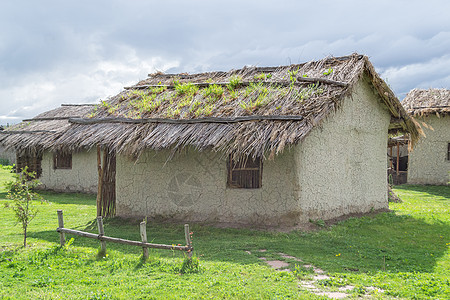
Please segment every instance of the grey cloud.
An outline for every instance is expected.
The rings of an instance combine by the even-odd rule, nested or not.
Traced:
[[[247,65],[265,66],[304,62],[330,55],[339,56],[357,52],[369,55],[377,70],[387,78],[395,91],[401,94],[414,87],[430,84],[450,85],[447,72],[435,67],[436,63],[447,66],[447,53],[450,48],[450,24],[447,13],[450,8],[449,1],[381,1],[371,3],[353,0],[338,1],[243,1],[232,0],[222,3],[211,1],[123,1],[119,0],[101,1],[55,1],[46,0],[35,2],[16,0],[6,0],[0,12],[0,101],[4,115],[27,117],[65,102],[78,102],[96,100],[118,92],[123,86],[137,81],[156,69],[173,72],[196,72],[237,68]]]

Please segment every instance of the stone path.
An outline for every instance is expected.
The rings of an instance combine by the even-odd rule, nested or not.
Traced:
[[[332,278],[324,272],[326,271],[309,264],[301,264],[304,268],[311,269],[314,273],[314,274],[311,280],[299,280],[299,288],[303,288],[314,294],[321,296],[325,296],[329,298],[336,299],[343,299],[349,296],[349,294],[355,287],[351,285],[346,285],[338,288],[338,291],[327,291],[320,288],[316,283],[320,280],[324,280]],[[272,268],[279,271],[283,271],[292,272],[289,268],[290,264],[283,260],[282,259],[287,259],[302,263],[304,261],[299,258],[282,253],[276,253],[281,258],[280,260],[269,260],[265,257],[257,257],[263,261]],[[372,291],[384,292],[383,290],[373,287],[366,287],[367,290]],[[255,251],[262,253],[267,252],[267,249],[261,249]],[[246,250],[246,254],[252,255],[251,251]]]

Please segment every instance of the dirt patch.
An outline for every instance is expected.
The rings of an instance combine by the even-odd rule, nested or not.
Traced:
[[[283,262],[285,261],[277,260],[269,260],[271,261],[266,260],[265,262],[270,266],[275,269],[283,269],[289,267],[289,263]]]

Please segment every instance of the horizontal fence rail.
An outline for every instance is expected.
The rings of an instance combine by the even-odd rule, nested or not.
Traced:
[[[65,234],[71,234],[83,237],[100,240],[101,246],[101,251],[106,254],[106,242],[109,242],[141,247],[143,248],[143,255],[145,259],[148,258],[148,248],[184,251],[188,253],[188,257],[191,257],[193,249],[190,236],[189,225],[186,223],[184,227],[185,231],[186,246],[170,245],[150,243],[147,242],[146,226],[146,222],[140,222],[140,233],[142,241],[136,241],[112,237],[106,236],[104,234],[103,222],[101,216],[97,217],[97,223],[99,231],[99,234],[64,228],[63,214],[63,210],[58,210],[58,227],[56,230],[60,235],[60,242],[61,246],[65,246]]]

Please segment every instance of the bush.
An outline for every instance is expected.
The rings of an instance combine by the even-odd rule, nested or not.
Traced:
[[[13,200],[12,208],[15,214],[17,221],[22,224],[24,239],[23,246],[26,247],[27,231],[28,226],[37,214],[37,210],[33,204],[33,200],[40,200],[42,204],[43,198],[32,190],[41,183],[35,178],[35,172],[28,172],[28,168],[26,166],[21,172],[14,175],[15,179],[12,181],[6,183],[6,185],[8,192],[7,198]]]

